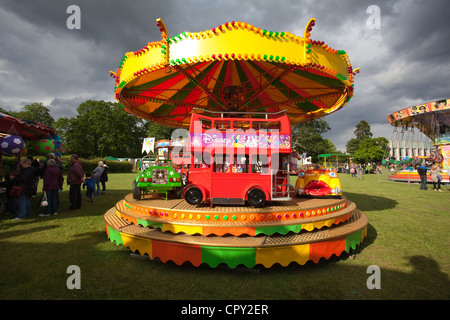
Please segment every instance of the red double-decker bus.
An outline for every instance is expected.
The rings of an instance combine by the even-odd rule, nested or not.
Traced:
[[[194,113],[191,118],[187,151],[190,155],[190,167],[187,178],[187,184],[184,190],[184,197],[187,202],[194,205],[209,200],[211,205],[242,205],[246,202],[255,207],[263,207],[267,202],[289,200],[289,156],[291,152],[291,127],[288,117],[283,114],[266,114],[264,118],[246,118],[241,116],[253,116],[249,114],[239,114],[239,118],[223,113],[218,117],[212,117],[201,114]]]

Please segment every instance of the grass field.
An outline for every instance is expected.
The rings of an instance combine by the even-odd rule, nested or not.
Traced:
[[[49,217],[39,217],[38,198],[32,198],[32,217],[24,221],[11,221],[12,216],[0,215],[0,300],[19,299],[126,299],[131,300],[192,299],[286,300],[309,299],[404,299],[408,300],[425,299],[446,300],[450,298],[449,227],[450,187],[445,186],[442,193],[434,192],[430,186],[427,191],[421,191],[417,184],[387,182],[386,175],[366,175],[361,179],[353,178],[349,175],[340,175],[345,195],[369,216],[368,236],[363,244],[358,248],[356,258],[351,260],[347,254],[320,261],[317,265],[311,262],[303,266],[292,264],[287,267],[277,265],[270,269],[260,267],[250,270],[239,267],[235,269],[220,266],[214,269],[204,266],[196,267],[186,264],[182,266],[133,257],[128,249],[111,243],[106,236],[103,219],[104,213],[127,194],[131,192],[132,180],[136,174],[125,174],[110,174],[107,193],[100,196],[92,203],[85,198],[81,210],[68,212],[68,186],[61,194],[61,203],[58,215]],[[81,271],[81,290],[68,290],[66,283],[69,276],[66,269],[71,265],[78,265]],[[366,269],[371,265],[377,265],[381,271],[381,289],[368,289],[366,283],[369,276]]]

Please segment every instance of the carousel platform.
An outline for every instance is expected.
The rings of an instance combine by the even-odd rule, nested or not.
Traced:
[[[420,183],[421,181],[420,177],[417,171],[401,170],[403,171],[397,171],[390,174],[387,178],[387,180],[398,182]],[[449,177],[447,173],[441,173],[443,179],[442,179],[441,183],[450,183],[450,181]],[[427,174],[427,183],[432,183],[432,180],[429,174]]]
[[[158,259],[163,262],[172,261],[178,265],[188,262],[195,266],[206,264],[213,268],[225,263],[230,269],[242,264],[250,269],[258,264],[268,268],[277,263],[285,267],[293,262],[302,265],[311,260],[318,263],[321,258],[328,259],[333,255],[339,256],[344,252],[348,253],[362,243],[367,234],[368,217],[356,208],[355,204],[344,196],[340,199],[296,198],[286,202],[272,202],[272,206],[257,208],[242,206],[219,206],[211,207],[205,204],[189,205],[182,199],[162,199],[157,196],[148,196],[138,201],[133,199],[131,193],[104,214],[106,231],[110,241],[153,259]]]

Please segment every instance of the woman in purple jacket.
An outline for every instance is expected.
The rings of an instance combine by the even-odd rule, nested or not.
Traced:
[[[47,167],[45,171],[43,182],[43,190],[47,196],[47,200],[48,204],[45,208],[43,213],[38,216],[48,216],[51,214],[56,215],[59,205],[59,192],[63,185],[64,181],[61,170],[59,169],[55,160],[50,158],[47,162]]]
[[[73,210],[80,209],[82,202],[81,189],[81,185],[84,180],[84,172],[76,154],[73,154],[70,159],[72,164],[68,171],[67,178],[67,183],[70,187],[69,188],[69,197],[70,205],[69,210]]]

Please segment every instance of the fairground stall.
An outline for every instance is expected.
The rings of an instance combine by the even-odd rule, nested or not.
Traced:
[[[8,175],[7,167],[10,170],[20,170],[20,161],[22,156],[26,151],[26,142],[30,142],[27,146],[35,148],[39,154],[46,155],[55,150],[56,130],[44,124],[10,116],[0,112],[0,182]],[[0,188],[0,211],[4,210],[4,205],[6,201],[6,188]],[[5,160],[2,156],[13,157],[14,161],[4,165]]]
[[[416,165],[424,165],[429,167],[433,164],[438,164],[443,171],[442,176],[442,183],[449,183],[449,178],[448,171],[450,168],[450,99],[443,99],[435,101],[429,102],[403,109],[388,116],[389,123],[395,127],[395,131],[400,132],[410,132],[419,131],[432,141],[434,148],[426,153],[422,147],[410,148],[407,155],[406,147],[404,152],[398,158],[392,157],[388,161],[395,170],[388,178],[388,180],[406,182],[420,182],[420,177],[415,169]],[[431,177],[427,174],[427,181],[431,183]]]
[[[302,265],[309,261],[315,262],[355,250],[366,238],[368,217],[345,197],[296,197],[289,178],[289,156],[292,151],[290,124],[304,122],[325,116],[344,107],[353,95],[354,70],[345,51],[331,48],[322,41],[312,40],[311,35],[316,19],[309,20],[302,36],[287,32],[265,30],[244,22],[232,21],[202,32],[184,32],[170,37],[163,22],[157,18],[157,24],[161,31],[161,40],[150,43],[138,51],[125,54],[117,71],[110,74],[115,78],[115,96],[126,111],[138,117],[160,124],[185,129],[185,136],[189,138],[187,146],[173,149],[172,155],[188,156],[190,163],[182,199],[149,195],[137,200],[129,194],[104,214],[107,235],[111,241],[163,262],[171,261],[179,265],[190,263],[195,266],[205,264],[213,268],[223,263],[232,268],[242,264],[249,268],[260,265],[268,268],[277,263],[287,267],[292,261]]]
[[[0,176],[3,177],[3,171],[2,158],[3,154],[15,157],[19,161],[22,154],[25,150],[25,141],[29,141],[33,143],[30,146],[35,148],[40,154],[47,154],[55,150],[56,130],[44,124],[14,117],[1,113],[0,114]]]

